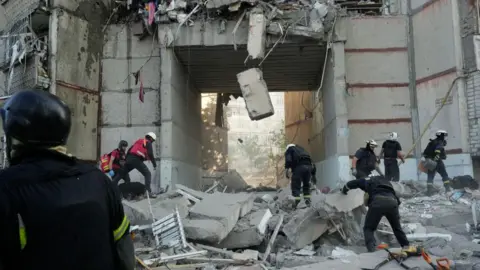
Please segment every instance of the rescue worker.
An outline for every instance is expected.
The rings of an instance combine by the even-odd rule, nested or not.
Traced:
[[[435,134],[435,138],[431,139],[427,146],[424,150],[423,155],[426,160],[429,159],[436,162],[436,168],[427,172],[427,195],[431,196],[434,193],[433,182],[435,175],[438,172],[442,178],[443,183],[446,191],[448,192],[451,190],[450,185],[450,179],[446,171],[445,166],[443,162],[446,158],[445,148],[447,141],[448,133],[444,130],[438,130]]]
[[[66,144],[71,128],[71,113],[68,107],[57,97],[43,90],[26,90],[17,93],[10,97],[0,112],[6,137],[6,155],[10,166],[0,172],[0,269],[14,269],[31,270],[35,269],[68,270],[133,270],[135,266],[135,257],[133,245],[129,230],[129,222],[124,213],[120,195],[110,179],[95,166],[82,162],[67,153]]]
[[[342,194],[347,194],[349,190],[359,188],[368,194],[368,199],[367,204],[368,208],[363,229],[364,233],[365,244],[368,252],[372,252],[376,251],[376,241],[374,235],[374,233],[383,216],[386,217],[398,242],[406,252],[410,252],[409,242],[401,226],[400,220],[399,209],[400,201],[396,194],[390,181],[389,181],[382,176],[371,176],[373,177],[361,178],[347,182],[342,189]]]
[[[128,145],[128,142],[122,139],[119,143],[118,148],[114,150],[110,153],[110,164],[109,168],[112,168],[111,173],[109,175],[113,178],[114,175],[119,174],[121,173],[121,169],[125,166],[126,160],[126,153]],[[130,183],[131,181],[129,174],[123,174],[123,179],[125,183]],[[117,177],[117,182],[114,183],[117,184],[122,178],[118,179]]]
[[[399,165],[397,159],[398,157],[403,164],[405,161],[401,145],[398,141],[398,134],[395,132],[391,132],[389,135],[387,141],[383,142],[381,152],[379,156],[384,157],[385,175],[386,179],[390,181],[398,182],[400,180],[400,176]]]
[[[383,175],[379,167],[379,160],[375,154],[374,149],[379,145],[373,140],[367,140],[365,148],[361,148],[357,150],[352,160],[351,168],[351,172],[353,176],[357,179],[364,178],[371,174],[372,171],[375,170],[381,175]]]
[[[147,166],[143,162],[149,160],[152,164],[155,171],[157,165],[155,160],[153,148],[152,144],[156,139],[156,134],[152,132],[148,132],[145,137],[141,138],[134,142],[128,151],[125,165],[121,172],[114,177],[113,180],[116,183],[132,170],[135,169],[141,173],[144,177],[145,181],[144,183],[149,196],[152,198],[157,198],[156,194],[152,193],[151,186],[151,173]]]
[[[295,199],[294,207],[296,208],[301,200],[302,186],[303,184],[303,195],[306,205],[310,207],[311,201],[310,184],[312,168],[312,163],[311,158],[307,151],[299,145],[293,144],[289,144],[286,149],[285,156],[285,163],[286,177],[289,178],[288,170],[290,169],[292,173],[291,181],[291,185],[292,195]]]

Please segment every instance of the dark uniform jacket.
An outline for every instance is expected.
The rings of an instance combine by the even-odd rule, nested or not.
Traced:
[[[445,141],[436,139],[434,139],[429,142],[423,153],[423,156],[427,158],[434,159],[437,157],[440,159],[446,159],[445,146]]]
[[[285,153],[285,168],[288,169],[292,169],[292,171],[296,167],[300,165],[310,165],[312,164],[310,155],[308,153],[305,149],[300,146],[296,145],[296,146],[289,147]]]
[[[343,189],[345,194],[349,189],[355,189],[359,188],[368,194],[368,200],[367,205],[371,204],[374,199],[378,196],[389,197],[389,196],[396,200],[400,205],[400,201],[396,194],[396,193],[390,181],[389,181],[382,176],[372,176],[372,177],[353,180],[347,182]]]
[[[7,270],[11,269],[28,270],[32,269],[43,270],[109,270],[126,269],[122,265],[122,260],[134,258],[132,247],[129,232],[129,222],[124,214],[120,196],[107,177],[95,167],[57,152],[43,150],[28,155],[16,164],[0,172],[0,269]],[[118,249],[118,244],[122,243],[126,238],[130,243]],[[119,253],[122,249],[128,256]]]
[[[355,157],[358,159],[356,165],[356,169],[361,171],[368,172],[372,171],[374,170],[376,166],[377,158],[374,152],[369,150],[365,148],[361,148],[355,153]]]

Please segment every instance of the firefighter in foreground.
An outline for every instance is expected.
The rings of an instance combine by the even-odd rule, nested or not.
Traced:
[[[144,137],[137,140],[128,151],[125,165],[121,172],[114,177],[113,180],[116,184],[121,179],[125,177],[131,171],[135,169],[141,173],[144,177],[145,181],[145,186],[149,196],[152,198],[158,197],[152,193],[151,186],[151,180],[152,176],[150,171],[144,163],[144,161],[150,160],[155,171],[157,165],[155,160],[153,148],[152,144],[156,139],[156,134],[152,132],[148,132]]]
[[[398,134],[395,132],[391,132],[388,137],[388,138],[382,145],[381,152],[379,156],[384,157],[385,175],[386,179],[390,181],[398,182],[400,180],[400,176],[399,165],[397,159],[398,157],[403,164],[405,161],[401,145],[398,141]]]
[[[374,149],[379,145],[373,140],[367,140],[365,148],[361,148],[357,150],[352,160],[351,168],[351,172],[353,176],[357,179],[364,178],[371,174],[372,171],[375,170],[381,175],[383,175],[379,167],[379,160],[375,154]]]
[[[41,90],[25,90],[11,96],[0,112],[6,137],[6,153],[10,166],[0,172],[0,269],[7,270],[19,269],[24,270],[42,269],[59,270],[134,270],[135,262],[133,245],[129,231],[129,222],[124,214],[120,197],[110,179],[96,167],[82,162],[68,154],[65,147],[71,126],[70,110],[58,97]]]
[[[291,169],[292,172],[291,183],[292,196],[295,198],[295,202],[294,207],[296,208],[301,200],[302,186],[303,183],[303,195],[306,205],[310,206],[311,201],[311,197],[310,182],[312,174],[312,164],[311,157],[305,149],[298,145],[293,144],[289,144],[286,149],[285,156],[285,163],[286,177],[289,178],[289,174],[288,170]]]
[[[446,191],[448,192],[451,190],[450,185],[450,179],[446,171],[445,166],[443,162],[446,158],[445,148],[447,141],[448,133],[444,130],[438,130],[435,135],[435,139],[431,139],[424,151],[423,155],[428,163],[434,164],[434,167],[428,170],[427,175],[427,195],[431,195],[434,193],[433,182],[436,173],[438,172],[442,178],[443,183]]]
[[[368,194],[368,199],[367,203],[368,209],[365,220],[364,231],[365,244],[368,252],[372,252],[376,251],[376,243],[374,233],[383,216],[385,216],[389,222],[396,238],[398,242],[402,247],[404,252],[408,253],[412,252],[409,242],[404,232],[401,227],[399,209],[400,201],[395,192],[391,183],[382,176],[371,176],[373,177],[362,178],[350,181],[343,187],[342,192],[343,194],[347,194],[349,190],[360,188]]]
[[[120,173],[126,162],[126,151],[128,146],[128,142],[122,139],[119,143],[118,147],[111,152],[102,156],[101,159],[101,167],[102,171],[108,174],[112,178],[116,175]],[[123,174],[123,179],[126,184],[131,182],[129,174]],[[117,179],[116,185],[122,179]]]

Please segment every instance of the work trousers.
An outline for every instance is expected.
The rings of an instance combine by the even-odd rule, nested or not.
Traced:
[[[369,171],[365,169],[361,169],[357,168],[357,172],[355,176],[356,179],[360,179],[368,177],[369,174],[370,176],[371,171]]]
[[[442,178],[442,181],[445,187],[445,188],[449,187],[450,181],[450,179],[446,171],[445,164],[444,166],[443,160],[438,160],[437,163],[435,170],[429,171],[427,173],[427,187],[430,186],[430,187],[433,186],[434,176],[435,178],[436,173],[439,173]]]
[[[404,232],[401,227],[400,218],[398,207],[398,203],[396,199],[393,195],[375,195],[375,196],[369,206],[366,216],[363,230],[364,230],[365,245],[366,245],[368,251],[372,252],[376,251],[376,243],[374,233],[378,226],[378,225],[384,215],[387,219],[399,244],[403,247],[404,246],[409,246],[409,242]]]
[[[397,182],[398,182],[400,178],[400,174],[398,162],[396,158],[386,158],[384,159],[385,173],[385,178],[390,181]]]
[[[124,168],[123,166],[122,170],[120,174],[114,176],[113,181],[116,183],[118,183],[120,179],[125,179],[124,176],[130,174],[128,173],[134,169],[135,169],[141,173],[144,177],[145,181],[144,183],[147,191],[151,192],[151,173],[148,168],[144,163],[143,159],[135,155],[128,154],[126,158],[126,162]]]
[[[310,198],[310,183],[312,166],[310,165],[298,165],[293,169],[291,183],[292,196],[295,197],[295,200],[301,200],[302,186],[303,183],[303,194],[304,198]]]
[[[128,173],[123,173],[123,168],[124,167],[120,168],[113,169],[114,173],[115,173],[113,178],[111,179],[115,181],[115,185],[116,183],[118,186],[119,181],[123,179],[124,181],[124,183],[130,183],[131,181],[131,180]],[[116,178],[116,177],[118,175],[122,178]]]

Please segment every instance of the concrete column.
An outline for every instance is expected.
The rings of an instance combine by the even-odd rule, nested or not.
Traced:
[[[176,56],[172,48],[161,48],[161,55],[161,139],[160,143],[161,151],[161,184],[163,188],[167,185],[173,186],[177,183],[196,188],[200,187],[201,171],[201,139],[202,129],[201,106],[201,95],[193,86],[185,69]]]
[[[350,179],[349,170],[348,136],[349,134],[346,96],[345,67],[345,45],[342,39],[331,44],[324,80],[322,88],[323,95],[322,99],[323,103],[324,131],[325,160],[316,163],[318,170],[319,187],[328,187],[333,188]]]

